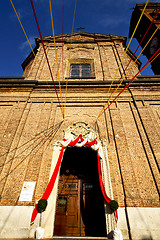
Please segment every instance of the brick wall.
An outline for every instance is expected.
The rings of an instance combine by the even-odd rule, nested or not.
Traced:
[[[32,204],[42,196],[48,181],[49,177],[53,148],[53,144],[58,140],[63,139],[63,130],[77,121],[86,121],[94,130],[96,118],[101,108],[106,91],[105,89],[95,91],[88,89],[80,88],[76,89],[76,97],[73,89],[68,89],[68,96],[69,100],[66,106],[66,117],[60,128],[58,128],[62,119],[61,112],[55,100],[55,94],[49,90],[44,91],[34,88],[27,103],[22,101],[22,92],[19,88],[19,96],[21,96],[21,101],[12,102],[11,91],[6,91],[9,100],[0,108],[1,114],[0,128],[1,130],[1,193],[1,205],[23,205],[18,200],[22,187],[24,181],[36,181],[36,188]],[[130,94],[127,90],[112,107],[102,115],[98,121],[99,133],[99,137],[108,147],[108,153],[114,198],[119,202],[120,206],[124,206],[124,198],[128,206],[142,206],[144,207],[159,206],[159,192],[160,188],[159,165],[159,138],[158,134],[159,124],[159,101],[145,101],[146,94],[143,96],[144,100],[142,105],[137,99],[134,104],[131,98]],[[134,95],[137,89],[133,89]],[[53,101],[47,101],[53,97]]]
[[[117,69],[124,54],[125,50],[124,46],[122,41],[118,40],[110,41],[106,41],[100,42],[102,41],[93,42],[93,38],[89,39],[81,36],[81,38],[79,39],[72,37],[72,44],[70,44],[71,39],[68,39],[68,42],[64,42],[63,49],[63,65],[62,62],[62,43],[57,43],[56,45],[57,59],[59,68],[60,78],[61,82],[64,78],[68,77],[69,64],[72,59],[93,59],[94,61],[95,80],[100,80],[119,79],[123,70],[121,66],[117,72]],[[27,66],[25,70],[23,75],[28,79],[47,80],[51,80],[51,78],[46,59],[44,53],[43,48],[40,43],[38,51],[35,58],[32,62],[29,67]],[[45,46],[50,65],[52,70],[53,76],[55,81],[58,80],[56,57],[54,45],[53,43],[46,43],[45,41]],[[127,78],[131,78],[138,72],[138,67],[136,63],[131,70],[127,74]],[[128,52],[124,57],[123,64],[124,70],[127,65],[130,59]],[[81,40],[84,42],[74,42],[74,40]],[[134,62],[132,59],[131,64]],[[91,40],[91,42],[88,41]]]
[[[65,118],[62,124],[62,116],[61,111],[57,102],[55,93],[52,85],[48,86],[36,84],[32,87],[26,84],[26,88],[20,85],[8,84],[8,87],[0,88],[0,98],[1,102],[0,111],[0,146],[1,150],[0,163],[0,192],[1,196],[0,205],[28,205],[28,203],[23,203],[18,201],[19,197],[24,181],[35,181],[36,185],[33,200],[29,205],[33,205],[43,194],[48,182],[52,158],[53,148],[53,144],[57,141],[63,139],[63,130],[77,121],[84,121],[95,130],[96,128],[96,121],[100,110],[106,102],[106,96],[109,86],[108,81],[113,79],[117,68],[117,64],[115,47],[112,42],[103,42],[99,43],[74,43],[69,51],[70,44],[65,42],[64,49],[64,76],[67,77],[67,70],[69,59],[69,52],[71,59],[85,58],[94,60],[95,79],[90,79],[90,84],[84,81],[82,86],[78,85],[78,79],[72,80],[77,82],[77,86],[70,84],[68,88],[67,101],[65,113]],[[128,207],[159,207],[160,178],[159,173],[160,164],[159,145],[160,111],[159,85],[144,84],[138,83],[123,93],[118,99],[98,120],[98,137],[104,145],[107,144],[111,178],[114,198],[122,207],[126,203]],[[35,59],[24,72],[25,80],[49,80],[50,76],[42,48],[41,43]],[[57,81],[57,77],[55,55],[53,44],[49,43],[47,46],[47,52],[54,76]],[[60,78],[62,78],[62,68],[61,57],[62,47],[58,43],[57,52],[60,71]],[[117,42],[117,48],[121,58],[124,52],[122,44]],[[96,81],[105,81],[103,85],[96,87],[91,85]],[[128,77],[132,77],[137,72],[138,68],[136,65]],[[127,64],[128,54],[124,60],[124,65]],[[119,71],[116,78],[120,77]],[[65,94],[63,90],[63,99]]]

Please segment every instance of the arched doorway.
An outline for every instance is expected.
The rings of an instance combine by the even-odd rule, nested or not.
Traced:
[[[97,165],[97,155],[95,151],[88,147],[67,147],[63,157],[63,160],[61,165],[59,182],[57,203],[55,220],[54,235],[61,236],[106,236],[106,227],[104,207],[104,202],[99,183]]]

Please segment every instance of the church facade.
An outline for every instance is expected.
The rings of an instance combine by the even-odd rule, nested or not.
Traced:
[[[73,34],[56,35],[56,53],[52,36],[47,36],[43,38],[44,43],[60,102],[59,104],[40,39],[36,38],[36,46],[33,53],[28,56],[22,65],[24,72],[22,77],[16,77],[0,78],[0,139],[1,143],[0,164],[0,216],[2,216],[0,223],[0,238],[33,238],[36,230],[39,225],[44,229],[44,238],[51,238],[56,236],[103,237],[110,237],[112,231],[116,228],[120,228],[124,239],[159,239],[160,217],[160,173],[160,149],[159,145],[160,139],[159,133],[160,125],[160,76],[140,76],[135,79],[107,110],[100,115],[111,94],[114,92],[120,81],[124,78],[123,84],[118,88],[115,97],[137,73],[141,64],[139,59],[128,74],[125,69],[129,61],[133,64],[135,58],[129,48],[123,60],[122,66],[118,67],[126,48],[126,38],[118,35],[78,32]],[[63,147],[62,161],[49,196],[46,210],[36,216],[34,224],[30,224],[34,208],[45,192],[50,179],[51,179],[59,161]],[[111,210],[109,205],[104,199],[99,181],[97,158],[97,149],[99,149],[100,166],[101,177],[107,197],[118,202],[118,221],[115,211]]]

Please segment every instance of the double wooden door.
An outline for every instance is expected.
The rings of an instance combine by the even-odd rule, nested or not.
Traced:
[[[97,186],[91,181],[82,179],[78,179],[74,176],[70,175],[70,176],[60,176],[58,195],[56,210],[55,224],[54,231],[54,235],[61,236],[106,236],[105,224],[104,209],[103,199],[102,199],[99,191]]]

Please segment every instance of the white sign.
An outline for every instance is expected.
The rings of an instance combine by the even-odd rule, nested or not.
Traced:
[[[19,201],[26,202],[26,201],[28,202],[32,202],[32,199],[33,195],[36,182],[24,182],[21,193],[19,199]]]

